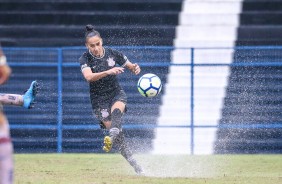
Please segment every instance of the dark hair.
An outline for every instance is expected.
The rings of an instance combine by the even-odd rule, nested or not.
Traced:
[[[86,42],[89,37],[97,36],[101,37],[99,32],[95,30],[93,25],[90,24],[86,25],[85,30],[85,36]]]

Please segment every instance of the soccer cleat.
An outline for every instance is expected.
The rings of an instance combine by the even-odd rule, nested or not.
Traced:
[[[109,152],[112,148],[112,141],[110,137],[109,136],[105,136],[104,140],[104,144],[103,149],[105,152]]]
[[[32,108],[33,107],[32,105],[34,104],[34,100],[36,96],[36,95],[38,92],[38,85],[37,81],[33,81],[30,86],[28,90],[27,90],[23,96],[23,107],[27,108],[28,109]]]
[[[136,165],[135,164],[134,169],[136,173],[136,174],[141,176],[145,174],[142,168],[140,167],[142,166]]]
[[[127,160],[134,169],[136,174],[139,175],[144,175],[144,172],[142,168],[139,164],[137,164],[136,160],[132,157],[128,158],[127,159]]]

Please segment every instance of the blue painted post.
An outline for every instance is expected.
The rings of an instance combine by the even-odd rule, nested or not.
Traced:
[[[194,48],[191,48],[191,103],[190,101],[191,109],[191,144],[190,142],[191,146],[191,155],[195,154],[194,153]]]
[[[62,49],[58,49],[58,64],[57,68],[58,76],[58,109],[57,126],[57,137],[58,135],[57,140],[57,153],[61,153],[62,151],[62,59],[63,61]]]

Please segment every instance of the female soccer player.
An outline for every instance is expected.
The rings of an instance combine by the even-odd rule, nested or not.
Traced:
[[[107,47],[103,47],[103,41],[98,31],[96,31],[92,25],[87,25],[85,35],[85,44],[88,50],[79,58],[82,73],[85,79],[89,82],[90,90],[90,97],[93,110],[96,116],[100,121],[100,126],[109,130],[109,136],[104,137],[104,144],[103,151],[109,152],[114,144],[117,145],[122,155],[130,164],[135,170],[136,174],[142,174],[142,170],[133,157],[131,152],[124,140],[124,136],[122,130],[122,117],[126,109],[127,98],[125,92],[119,84],[117,78],[118,75],[124,72],[124,67],[128,68],[135,75],[139,74],[141,70],[139,66],[130,62],[125,55],[116,50]],[[116,64],[120,65],[117,68]]]
[[[10,134],[9,124],[7,119],[2,109],[2,105],[9,105],[22,106],[26,108],[31,108],[38,89],[37,81],[33,81],[28,89],[24,95],[10,94],[0,94],[0,150],[0,184],[13,184],[13,146],[11,141]],[[0,85],[6,82],[10,76],[11,70],[6,61],[6,58],[0,46]]]

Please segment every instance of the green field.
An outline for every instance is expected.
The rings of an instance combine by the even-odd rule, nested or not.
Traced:
[[[133,170],[119,154],[15,154],[15,183],[20,184],[113,184],[190,184],[207,184],[205,183],[219,184],[282,184],[282,155],[213,155],[205,156],[169,155],[164,156],[156,155],[137,155],[136,157],[145,170],[145,176],[136,176]]]

